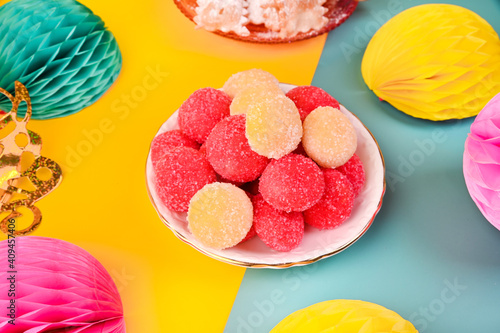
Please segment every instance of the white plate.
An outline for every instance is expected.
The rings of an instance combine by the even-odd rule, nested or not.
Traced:
[[[358,144],[356,152],[363,163],[366,175],[366,182],[361,192],[355,201],[351,216],[340,226],[331,230],[320,230],[306,224],[304,237],[301,244],[295,249],[289,252],[280,252],[270,249],[257,237],[232,248],[221,250],[215,250],[204,246],[192,236],[187,227],[186,214],[170,211],[161,201],[156,193],[154,183],[155,179],[150,153],[148,156],[146,168],[146,177],[149,196],[161,220],[178,238],[206,255],[224,262],[245,267],[262,268],[281,268],[312,263],[340,252],[356,242],[370,227],[381,206],[386,187],[385,178],[385,166],[383,157],[377,142],[371,133],[355,115],[350,112],[341,105],[341,110],[349,119],[356,129]],[[178,129],[178,110],[160,128],[157,135],[170,130]],[[296,86],[281,83],[282,90],[286,92]]]

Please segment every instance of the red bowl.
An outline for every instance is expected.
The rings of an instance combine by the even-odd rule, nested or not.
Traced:
[[[278,33],[270,30],[263,25],[248,24],[246,26],[251,34],[247,36],[240,36],[233,32],[228,32],[214,31],[213,33],[238,40],[259,43],[287,43],[307,39],[329,32],[341,24],[353,13],[357,6],[359,0],[328,0],[324,5],[328,10],[324,17],[328,17],[328,22],[321,30],[310,30],[309,32],[299,33],[292,37],[287,37],[283,38],[278,36]],[[174,0],[174,2],[184,15],[192,21],[196,15],[195,11],[197,4],[197,0]]]

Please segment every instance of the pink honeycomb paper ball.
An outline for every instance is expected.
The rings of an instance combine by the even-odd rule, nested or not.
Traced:
[[[0,264],[0,331],[4,333],[27,332],[49,332],[126,333],[122,304],[119,293],[111,277],[103,266],[91,255],[79,247],[64,241],[50,238],[26,236],[16,238],[14,243],[5,240],[0,243],[0,253],[6,257]],[[14,326],[8,322],[12,319],[6,309],[14,303],[15,313]],[[14,263],[8,262],[7,256],[10,249],[15,259]],[[11,284],[15,279],[15,288]],[[13,293],[7,292],[12,289]]]
[[[464,176],[469,193],[481,212],[488,221],[500,230],[500,124],[500,94],[497,94],[483,109],[478,115],[471,126],[471,131],[466,139],[463,162]]]

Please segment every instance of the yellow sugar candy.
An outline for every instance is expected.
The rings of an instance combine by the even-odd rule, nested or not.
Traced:
[[[270,333],[325,333],[329,332],[342,333],[419,333],[412,324],[394,312],[376,304],[357,300],[333,300],[319,303],[293,313],[287,317],[272,329]]]
[[[259,69],[252,69],[240,72],[233,75],[227,80],[222,89],[227,94],[233,99],[238,93],[243,91],[248,88],[258,85],[263,84],[274,84],[277,86],[279,85],[279,81],[271,74],[263,70]]]
[[[243,190],[229,183],[219,183],[217,182],[206,185],[194,195],[190,202],[187,218],[188,222],[188,227],[194,237],[204,245],[216,249],[224,249],[238,244],[246,236],[252,225],[253,219],[253,206],[250,199]]]
[[[343,113],[332,107],[318,107],[309,114],[304,121],[303,126],[303,135],[302,144],[308,156],[321,166],[327,168],[334,168],[342,165],[348,161],[356,151],[357,145],[357,137],[354,127]]]
[[[459,119],[476,115],[496,93],[500,92],[500,39],[489,23],[475,13],[460,6],[444,4],[427,4],[408,9],[397,15],[382,26],[369,43],[362,61],[361,71],[366,84],[377,96],[391,104],[398,109],[414,117],[435,120]]]
[[[267,95],[278,95],[276,94],[284,95],[283,91],[273,82],[262,82],[257,85],[247,88],[237,94],[232,101],[230,107],[230,114],[233,115],[242,114],[246,114],[249,106],[257,102],[262,98]]]
[[[246,119],[246,135],[251,149],[261,155],[271,158],[278,159],[286,155],[296,149],[301,140],[302,134],[302,124],[298,110],[294,103],[290,99],[283,95],[271,94],[266,94],[250,105],[247,110]]]

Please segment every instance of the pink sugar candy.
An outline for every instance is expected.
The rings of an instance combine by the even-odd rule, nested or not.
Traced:
[[[361,191],[365,182],[365,173],[364,168],[362,162],[358,156],[358,155],[354,154],[345,164],[337,168],[336,169],[346,176],[353,186],[353,191],[356,198]]]
[[[354,201],[354,194],[352,185],[345,175],[334,169],[323,169],[325,184],[325,194],[317,204],[304,212],[304,219],[306,223],[320,229],[332,229],[342,224],[351,214]]]
[[[167,150],[173,148],[181,146],[190,147],[195,149],[199,149],[199,144],[195,141],[183,134],[181,130],[172,130],[160,134],[155,137],[152,142],[151,147],[151,159],[154,166],[163,156]]]
[[[204,88],[196,91],[185,101],[179,109],[179,126],[184,134],[201,144],[205,141],[215,125],[230,114],[229,107],[231,103],[231,99],[227,94],[222,91],[211,88]]]
[[[292,212],[288,213],[276,209],[265,201],[261,195],[257,195],[252,200],[254,207],[254,222],[255,230],[258,236],[266,245],[275,250],[283,252],[287,252],[295,248],[301,243],[304,233],[304,219],[301,212]]]
[[[206,146],[207,158],[213,167],[215,171],[223,177],[231,181],[240,183],[247,182],[254,180],[260,176],[270,160],[264,156],[262,156],[252,150],[245,135],[245,115],[234,115],[226,118],[216,125],[209,136],[206,142]]]
[[[203,155],[198,151],[192,148],[186,147],[176,147],[167,151],[162,159],[154,166],[156,181],[155,185],[157,193],[162,201],[169,210],[184,212],[188,211],[189,202],[196,192],[206,185],[216,181],[216,174],[212,167]]]
[[[302,155],[290,154],[277,160],[271,161],[264,171],[259,182],[259,190],[265,200],[275,208],[279,210],[300,212],[305,210],[316,204],[321,198],[324,192],[325,184],[323,174],[318,166],[310,159]]]
[[[302,122],[307,116],[307,115],[315,109],[321,106],[330,106],[337,109],[340,107],[338,101],[321,88],[312,86],[301,86],[294,88],[285,95],[292,100],[298,108]]]

